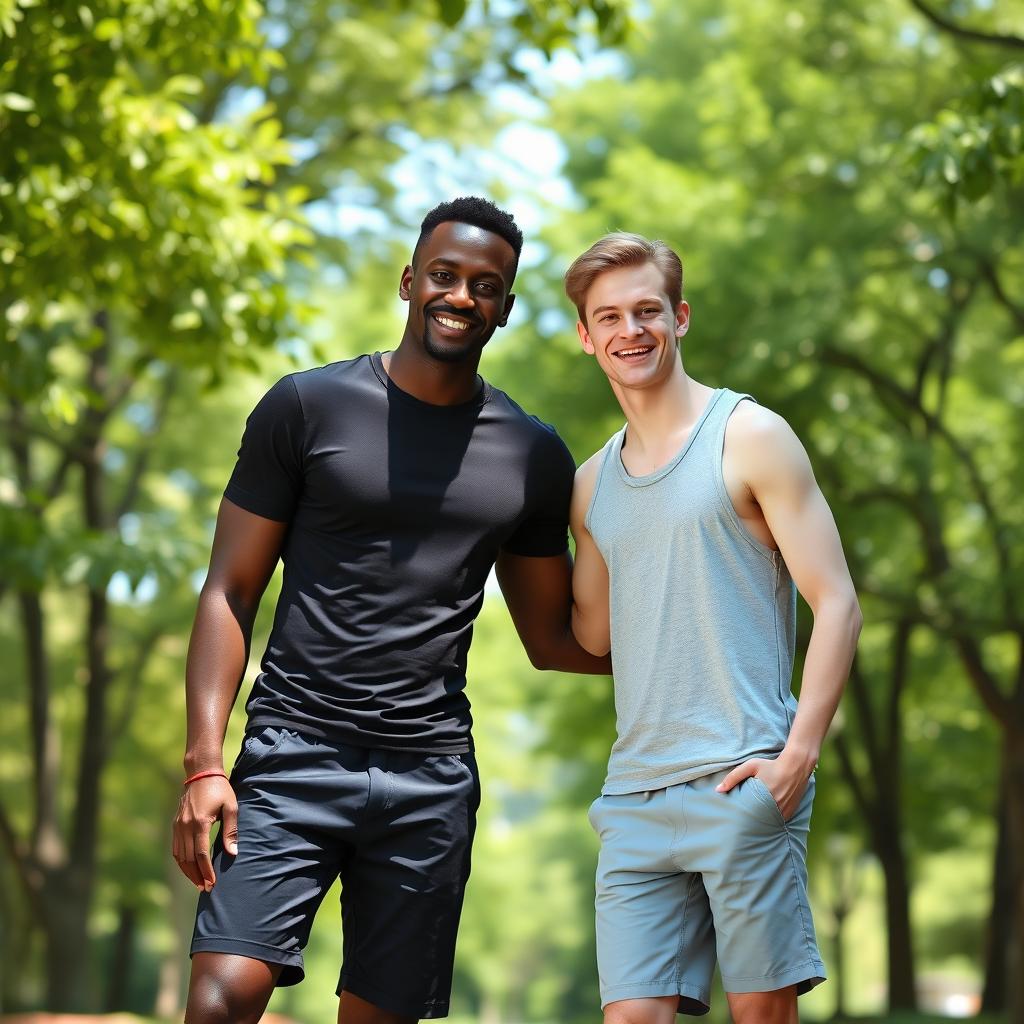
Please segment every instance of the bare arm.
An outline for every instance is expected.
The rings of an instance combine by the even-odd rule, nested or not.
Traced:
[[[287,524],[257,516],[224,499],[220,506],[208,575],[199,599],[187,657],[186,674],[187,735],[184,768],[187,777],[203,771],[223,772],[223,743],[225,730],[247,663],[252,628],[259,602],[277,563]],[[209,855],[209,833],[214,822],[222,818],[227,852],[235,853],[235,821],[237,809],[233,791],[225,779],[212,776],[193,783],[184,789],[174,825],[173,854],[184,874],[200,888],[210,889],[216,880]]]
[[[572,625],[573,632],[580,645],[595,655],[607,655],[610,650],[609,576],[605,562],[585,524],[586,513],[592,497],[603,453],[599,453],[585,462],[577,471],[570,510],[570,525],[576,545],[576,558],[573,570],[572,587],[573,594]]]
[[[806,452],[789,426],[780,417],[758,406],[738,413],[727,434],[727,452],[759,507],[799,591],[814,613],[814,624],[805,660],[798,709],[786,746],[776,762],[752,761],[733,770],[723,784],[724,789],[755,773],[763,779],[787,819],[795,812],[839,702],[850,668],[863,619],[832,514],[815,480]]]
[[[596,657],[582,648],[574,638],[570,622],[572,561],[568,553],[551,557],[524,557],[503,552],[498,558],[496,566],[498,580],[518,634],[533,665],[538,668],[590,674],[609,674],[611,670],[609,657]]]

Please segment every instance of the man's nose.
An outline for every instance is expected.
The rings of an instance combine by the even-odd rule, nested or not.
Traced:
[[[467,282],[463,281],[459,281],[452,285],[446,294],[446,299],[450,301],[453,305],[472,306],[474,302],[470,293]]]
[[[643,327],[632,317],[627,315],[623,317],[621,324],[621,333],[623,337],[631,338],[643,333]]]

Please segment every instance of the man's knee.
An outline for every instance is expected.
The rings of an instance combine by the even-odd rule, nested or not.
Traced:
[[[757,993],[729,994],[728,999],[734,1024],[797,1024],[798,1019],[796,986],[791,986],[777,991]]]
[[[608,1004],[604,1010],[604,1024],[673,1024],[678,1001],[677,997],[658,997],[620,1000]]]
[[[192,970],[184,1024],[255,1024],[262,1016],[281,970],[280,966],[234,955],[211,953],[198,953],[193,957]]]

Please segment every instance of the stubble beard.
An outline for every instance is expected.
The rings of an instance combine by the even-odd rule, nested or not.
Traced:
[[[438,343],[431,337],[429,327],[425,326],[423,336],[423,346],[426,353],[432,358],[440,362],[451,364],[459,364],[478,358],[483,346],[478,344],[458,348],[445,346]]]

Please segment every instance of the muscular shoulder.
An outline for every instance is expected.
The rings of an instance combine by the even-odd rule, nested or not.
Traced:
[[[603,448],[593,454],[580,465],[576,471],[575,478],[575,488],[586,495],[588,499],[592,496],[605,454],[605,449]]]
[[[584,520],[592,498],[606,450],[602,448],[582,463],[576,471],[571,506],[571,519],[574,531],[584,526]]]
[[[568,448],[554,427],[524,409],[514,400],[504,392],[491,386],[490,404],[500,412],[502,428],[507,436],[514,437],[553,471],[559,473],[566,473],[571,477],[577,466]]]
[[[372,364],[368,356],[363,355],[351,359],[339,361],[295,372],[284,378],[292,383],[300,401],[306,406],[322,402],[335,404],[339,397],[339,390],[358,385],[364,385],[371,379],[376,379]]]
[[[750,401],[741,401],[733,412],[728,423],[725,442],[726,448],[725,455],[733,472],[755,490],[772,483],[799,480],[810,476],[810,464],[804,448],[796,434],[784,418],[770,409]]]

